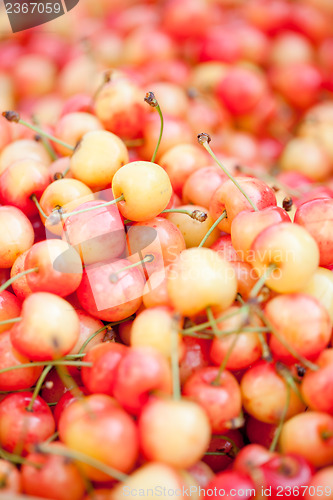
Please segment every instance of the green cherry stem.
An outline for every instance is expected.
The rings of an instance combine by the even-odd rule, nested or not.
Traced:
[[[272,274],[278,266],[274,262],[267,267],[267,268],[264,273],[253,287],[250,292],[249,297],[249,299],[253,299],[256,298],[259,293],[261,289],[264,285],[266,281]]]
[[[172,374],[173,396],[174,400],[180,400],[181,398],[180,380],[179,365],[179,355],[178,350],[179,344],[178,333],[178,329],[179,319],[176,315],[173,320],[173,326],[171,336],[171,358]]]
[[[218,336],[220,332],[217,325],[216,320],[216,318],[215,318],[211,308],[209,305],[206,309],[206,311],[207,317],[211,325],[212,330],[215,336]]]
[[[53,161],[57,160],[58,158],[58,156],[55,151],[52,145],[48,139],[45,136],[41,135],[40,137],[42,142],[45,149],[48,153]],[[40,125],[39,121],[36,116],[33,116],[32,119],[34,123],[37,127],[40,127]]]
[[[152,262],[154,259],[154,255],[150,254],[148,254],[141,260],[137,262],[124,267],[121,269],[114,272],[110,274],[109,279],[111,283],[117,283],[119,279],[118,276],[121,273],[126,270],[137,267],[143,264]]]
[[[59,436],[59,432],[57,430],[56,432],[49,437],[49,438],[44,441],[45,444],[48,444],[56,440]]]
[[[35,446],[37,451],[45,454],[52,454],[61,456],[81,462],[86,464],[102,472],[107,475],[111,478],[114,478],[121,482],[123,482],[127,479],[127,475],[111,467],[106,465],[102,462],[94,458],[76,450],[71,449],[67,448],[65,449],[58,447],[51,447],[47,444],[43,443],[39,443]]]
[[[204,330],[208,327],[211,327],[211,323],[212,322],[208,321],[197,325],[195,325],[191,327],[181,330],[180,329],[180,333],[186,335],[194,332],[195,333],[198,331]],[[245,311],[249,309],[249,306],[245,304],[245,305],[236,310],[223,315],[215,319],[216,323],[217,322],[223,321],[241,313],[241,312]]]
[[[0,289],[0,293],[10,286],[12,283],[24,276],[31,273],[38,273],[39,269],[40,268],[36,267],[21,272],[17,274],[11,278],[1,285]]]
[[[115,204],[121,201],[125,200],[123,193],[122,195],[115,199],[101,204],[97,206],[94,206],[79,210],[67,213],[63,213],[61,214],[61,218],[67,218],[71,216],[76,215],[90,211],[95,210],[97,207],[98,209]],[[56,210],[48,217],[51,218],[53,214],[57,213],[58,211]]]
[[[6,320],[0,321],[0,326],[4,325],[18,322],[22,321],[22,317],[17,317],[15,318],[8,319]]]
[[[290,385],[286,382],[287,392],[286,397],[286,401],[281,417],[279,424],[274,434],[274,437],[271,444],[268,450],[274,452],[276,448],[282,429],[283,425],[285,421],[288,410],[290,403],[291,389]]]
[[[221,378],[223,373],[226,368],[226,366],[231,355],[234,349],[239,338],[237,334],[236,334],[220,366],[217,374],[215,378],[211,383],[211,385],[218,386],[221,384]],[[239,330],[240,331],[241,327]]]
[[[26,410],[30,412],[33,410],[33,406],[38,395],[45,380],[45,379],[50,371],[53,367],[52,365],[47,365],[44,369],[42,373],[39,378],[34,390],[32,397]]]
[[[49,139],[54,142],[55,142],[72,151],[74,151],[75,148],[72,146],[59,139],[44,131],[40,128],[35,125],[31,124],[20,118],[20,114],[14,111],[4,111],[2,114],[8,121],[18,123],[25,126],[30,129],[36,132],[38,135],[43,136]]]
[[[46,215],[39,203],[35,194],[33,194],[32,196],[31,194],[31,199],[35,204],[39,212],[44,219],[47,219],[48,217],[48,215]]]
[[[62,359],[62,360],[43,361],[39,361],[28,363],[24,363],[0,369],[0,374],[8,372],[13,370],[32,367],[49,365],[54,366],[58,366],[60,365],[81,367],[84,366],[91,367],[93,363],[89,362],[79,361],[74,361]]]
[[[205,236],[203,238],[198,246],[199,248],[203,246],[209,237],[210,235],[222,220],[227,217],[227,213],[226,210],[224,210],[217,220],[214,223],[207,232]]]
[[[146,102],[152,107],[156,109],[159,115],[160,119],[160,131],[159,136],[154,152],[152,156],[151,162],[154,163],[156,158],[157,153],[159,148],[163,133],[164,125],[164,120],[163,115],[158,102],[153,92],[148,92],[145,97],[144,100]]]
[[[268,319],[264,313],[259,307],[254,307],[257,314],[262,320],[267,327],[268,327],[271,332],[288,351],[291,355],[303,364],[304,366],[313,371],[316,371],[320,368],[315,364],[305,358],[301,355],[281,336],[277,330]]]
[[[203,145],[206,150],[210,155],[213,158],[223,171],[229,178],[239,190],[247,200],[251,206],[254,210],[255,211],[259,211],[258,208],[248,195],[246,193],[235,178],[223,165],[218,159],[214,153],[208,143],[212,140],[211,139],[209,135],[210,134],[202,133],[198,135],[198,140],[199,144]]]

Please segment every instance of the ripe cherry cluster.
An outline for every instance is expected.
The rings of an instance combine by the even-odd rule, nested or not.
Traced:
[[[333,494],[333,98],[333,4],[328,0],[167,0],[160,2],[129,0],[86,0],[73,11],[73,23],[27,31],[0,41],[0,260],[0,492],[61,500],[120,500],[132,492],[152,498],[165,488],[171,497],[188,490],[198,500],[202,491],[236,498],[331,498]]]

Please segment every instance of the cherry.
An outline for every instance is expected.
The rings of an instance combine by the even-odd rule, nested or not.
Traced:
[[[315,362],[321,367],[316,371],[307,371],[301,382],[301,390],[304,400],[311,410],[319,411],[333,414],[333,403],[331,386],[332,380],[333,363],[326,362],[327,351],[332,351],[330,350],[323,350]],[[324,393],[326,397],[322,397]]]
[[[135,464],[138,454],[138,432],[135,424],[132,419],[124,410],[119,407],[111,397],[104,395],[90,395],[75,401],[65,408],[61,415],[58,428],[61,441],[70,449],[85,455],[121,472],[129,472]],[[106,481],[110,478],[106,473],[88,464],[80,462],[80,467],[89,479],[100,481]]]
[[[200,461],[198,462],[188,469],[189,474],[191,475],[201,488],[205,488],[212,479],[214,477],[214,473],[210,467],[204,462]]]
[[[124,195],[124,200],[118,203],[118,207],[123,216],[131,220],[138,221],[144,221],[157,216],[161,212],[165,209],[171,197],[172,191],[170,180],[166,172],[158,165],[154,163],[141,161],[135,161],[127,164],[120,168],[115,174],[112,181],[112,190],[115,198]]]
[[[25,215],[30,216],[37,213],[36,207],[31,198],[33,194],[39,198],[47,186],[50,182],[48,168],[43,163],[29,159],[23,159],[15,162],[7,167],[1,176],[0,194],[0,198],[3,204],[17,206]]]
[[[31,223],[21,210],[13,206],[3,205],[5,206],[0,206],[0,229],[1,233],[0,246],[0,268],[11,268],[17,257],[27,250],[31,248],[34,240],[34,232]]]
[[[299,293],[300,294],[283,294],[273,298],[265,305],[265,315],[274,328],[277,334],[271,336],[269,343],[270,348],[275,358],[287,363],[295,362],[295,356],[300,355],[307,359],[315,359],[328,344],[331,337],[332,324],[327,311],[316,299],[308,295]],[[289,351],[292,347],[293,354]]]
[[[183,394],[193,399],[197,402],[206,410],[214,433],[222,433],[232,426],[231,421],[239,417],[242,405],[239,384],[233,375],[228,371],[223,371],[220,375],[218,368],[213,367],[201,368],[188,378],[183,388]]]
[[[234,464],[236,459],[240,453],[239,448],[243,447],[243,439],[239,430],[228,430],[230,431],[225,431],[223,435],[212,435],[209,447],[203,459],[204,463],[209,465],[214,472],[217,473],[228,468],[232,464]]]
[[[249,476],[254,477],[255,469],[268,462],[272,458],[278,454],[272,452],[265,447],[261,445],[257,444],[248,444],[241,449],[237,454],[234,460],[233,465],[233,469],[239,472]]]
[[[7,290],[3,290],[0,294],[0,333],[4,332],[12,327],[12,321],[19,317],[21,310],[21,303],[19,299],[13,294]]]
[[[193,172],[184,182],[182,190],[182,197],[185,204],[191,203],[195,205],[199,205],[206,208],[209,208],[210,199],[215,191],[222,183],[225,178],[224,172],[216,166],[207,166]]]
[[[153,272],[149,277],[144,287],[143,294],[143,304],[146,308],[157,306],[171,306],[167,290],[166,275],[165,269],[161,269],[163,270]]]
[[[8,166],[17,161],[30,159],[31,160],[39,162],[47,166],[51,163],[51,159],[49,155],[46,151],[43,145],[36,141],[28,139],[23,139],[14,141],[9,144],[1,151],[0,158],[0,173],[3,173]]]
[[[333,441],[332,437],[333,427],[333,417],[325,413],[312,411],[307,412],[296,415],[284,423],[280,437],[279,444],[282,453],[294,453],[303,457],[316,468],[324,467],[332,463],[333,451]],[[306,441],[304,438],[306,435]]]
[[[262,446],[266,450],[270,447],[276,435],[277,431],[277,425],[273,424],[269,424],[258,420],[252,416],[248,414],[246,421],[246,434],[251,443],[258,444]]]
[[[4,372],[0,374],[0,390],[5,391],[12,391],[30,388],[38,379],[42,371],[42,367],[32,366],[30,367],[24,367]],[[25,357],[15,350],[12,345],[10,339],[10,332],[5,332],[0,335],[0,371],[7,368],[14,367],[29,363],[29,359]]]
[[[56,239],[48,239],[35,244],[29,251],[26,256],[24,264],[25,270],[30,269],[36,270],[26,275],[26,281],[28,286],[32,292],[47,292],[56,294],[62,297],[72,293],[79,287],[82,277],[82,264],[79,256],[75,249],[66,242]]]
[[[51,411],[43,399],[37,396],[34,401],[31,412],[27,408],[32,398],[32,393],[26,392],[24,393],[14,393],[9,395],[0,402],[0,443],[3,448],[9,452],[22,453],[26,455],[32,445],[49,438],[55,432],[55,423]]]
[[[73,462],[62,456],[49,454],[47,455],[36,452],[32,452],[27,457],[27,461],[22,468],[22,484],[24,492],[28,495],[40,496],[52,498],[59,500],[81,500],[85,490],[86,486],[79,469]],[[65,446],[59,443],[51,443],[49,446],[51,451],[54,449],[65,448]],[[37,468],[34,464],[38,464]]]
[[[315,138],[307,137],[297,137],[299,138],[294,138],[289,141],[282,152],[280,160],[282,170],[286,173],[299,173],[314,181],[319,181],[326,180],[329,176],[331,172],[331,162],[327,153],[320,143]],[[301,151],[305,161],[299,162],[299,155]]]
[[[303,204],[298,208],[295,214],[295,222],[303,227],[308,231],[318,244],[320,255],[320,266],[327,266],[333,263],[332,251],[333,247],[333,241],[331,228],[333,212],[333,199],[314,199]],[[321,223],[325,219],[325,224]]]
[[[56,359],[68,354],[77,342],[79,334],[79,319],[73,307],[65,300],[53,294],[45,292],[35,292],[24,300],[21,314],[22,320],[13,327],[10,332],[11,341],[14,347],[22,354],[30,359],[38,361]],[[53,327],[56,323],[58,328]]]
[[[160,352],[150,347],[132,347],[120,362],[117,370],[114,388],[114,395],[125,410],[135,415],[139,414],[145,406],[150,398],[150,392],[157,391],[166,394],[170,394],[172,388],[171,371],[169,362]]]
[[[4,459],[0,459],[0,490],[1,494],[13,494],[20,493],[22,488],[21,483],[21,475],[17,468],[10,462]]]
[[[280,456],[276,456],[267,461],[259,465],[259,469],[262,475],[264,491],[269,492],[272,499],[285,498],[290,497],[289,492],[298,491],[303,489],[302,486],[307,486],[311,480],[314,470],[314,469],[304,457],[294,454],[287,454]]]
[[[250,415],[263,422],[271,424],[278,424],[286,404],[288,402],[286,418],[288,418],[304,410],[304,405],[296,392],[292,388],[290,391],[290,398],[289,403],[287,400],[288,389],[285,381],[277,371],[274,365],[265,361],[259,361],[246,371],[242,378],[240,386],[242,395],[243,406]]]
[[[318,500],[322,495],[322,490],[326,496],[327,495],[331,494],[333,486],[333,467],[332,466],[328,467],[325,467],[316,472],[313,476],[309,484],[309,487],[305,493],[304,498],[307,500],[311,499]]]
[[[93,316],[106,321],[118,321],[126,318],[137,311],[141,304],[144,285],[144,279],[141,271],[137,268],[131,268],[124,270],[131,263],[125,259],[119,259],[119,260],[98,265],[87,266],[84,270],[81,283],[77,291],[77,296],[83,309]],[[117,272],[117,281],[114,283],[110,281],[110,276]]]
[[[183,336],[184,354],[182,359],[181,359],[179,368],[180,374],[180,380],[182,385],[186,382],[189,377],[198,370],[202,368],[206,367],[210,364],[209,351],[211,342],[210,339],[205,339],[188,336]]]
[[[109,187],[114,175],[119,168],[126,164],[129,160],[127,148],[121,139],[113,133],[103,130],[96,130],[85,133],[75,149],[70,162],[70,169],[74,177],[82,182],[93,190],[106,188]]]
[[[138,425],[141,447],[144,455],[148,460],[160,462],[176,467],[189,467],[193,465],[201,458],[209,443],[211,429],[207,415],[201,407],[192,401],[184,400],[177,400],[157,399],[151,401],[144,407],[140,417]],[[175,431],[180,428],[180,433]]]

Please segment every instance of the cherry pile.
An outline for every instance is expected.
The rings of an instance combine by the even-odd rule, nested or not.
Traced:
[[[0,496],[6,498],[38,497],[59,500],[119,500],[125,497],[255,498],[333,498],[333,3],[329,0],[100,0],[84,0],[67,15],[38,28],[11,35],[4,12],[0,12],[0,374]]]

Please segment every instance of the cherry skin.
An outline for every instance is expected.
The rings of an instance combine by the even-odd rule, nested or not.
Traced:
[[[31,445],[48,439],[55,432],[55,423],[51,411],[48,406],[42,398],[37,397],[34,402],[31,411],[26,410],[32,398],[32,393],[27,392],[23,393],[16,393],[8,395],[5,399],[0,402],[0,443],[3,448],[10,452],[27,454]]]
[[[199,205],[208,209],[211,197],[215,191],[222,183],[225,178],[224,172],[217,166],[207,166],[195,171],[187,178],[182,187],[182,199],[185,204],[191,203],[195,205]]]
[[[89,367],[83,366],[81,372],[83,383],[90,393],[98,393],[113,396],[116,373],[120,362],[127,353],[129,348],[121,344],[110,342],[112,343],[104,343],[94,346],[85,357],[85,361],[91,362],[93,366]]]
[[[146,308],[158,306],[171,306],[167,290],[166,275],[166,270],[162,269],[163,270],[153,272],[149,277],[144,287],[143,294],[143,304]]]
[[[33,293],[27,281],[27,275],[23,275],[21,278],[14,280],[11,286],[17,298],[22,301],[27,297]],[[26,250],[25,252],[18,256],[13,265],[10,272],[10,278],[14,277],[25,270],[25,261],[29,250]]]
[[[79,337],[75,345],[70,352],[70,354],[77,354],[83,345],[93,334],[99,330],[101,330],[100,333],[90,340],[88,344],[85,347],[83,351],[85,353],[89,352],[95,345],[102,343],[107,331],[112,334],[111,328],[102,329],[104,325],[103,322],[93,317],[84,311],[80,309],[75,309],[77,315],[79,319],[80,325]]]
[[[331,337],[332,324],[327,311],[316,299],[305,294],[282,294],[272,299],[265,305],[265,312],[266,316],[276,329],[279,335],[286,344],[294,349],[298,354],[303,356],[308,359],[315,359],[328,344]],[[270,339],[269,346],[275,358],[287,363],[295,362],[295,358],[282,343],[273,333]]]
[[[155,217],[165,209],[170,200],[172,193],[172,189],[169,177],[165,171],[156,163],[140,161],[136,161],[127,164],[120,168],[115,174],[112,181],[112,190],[115,198],[124,195],[124,200],[118,203],[118,208],[124,217],[136,221],[144,221]]]
[[[10,331],[10,336],[13,346],[22,354],[32,360],[38,361],[56,359],[68,354],[77,342],[79,334],[79,319],[73,307],[65,300],[53,294],[45,292],[36,292],[31,295],[24,301],[21,314],[22,320],[13,327]],[[58,329],[53,328],[56,323]]]
[[[79,470],[76,465],[65,457],[50,453],[46,455],[38,452],[28,454],[27,459],[30,463],[25,463],[22,468],[22,482],[23,490],[27,495],[48,497],[58,500],[81,500],[85,490],[85,483]],[[66,450],[65,446],[59,443],[51,443],[49,446],[50,451]],[[38,468],[30,464],[40,464]]]
[[[21,492],[22,488],[21,483],[21,475],[19,471],[15,466],[15,465],[8,461],[4,459],[0,459],[0,494],[8,494],[6,495],[12,494],[14,495]]]
[[[324,467],[332,463],[333,455],[333,440],[332,436],[333,428],[333,417],[325,413],[312,411],[298,414],[283,424],[279,442],[280,449],[282,453],[294,453],[300,455],[316,468]],[[306,441],[304,438],[306,435]]]
[[[265,447],[261,445],[257,444],[248,444],[240,450],[233,462],[233,469],[247,475],[251,475],[254,469],[269,461],[272,458],[278,454],[270,451]]]
[[[235,299],[237,287],[237,281],[232,266],[212,250],[205,248],[193,248],[185,250],[181,253],[177,262],[170,267],[167,278],[167,288],[170,299],[174,307],[184,315],[194,315],[202,311],[209,306],[225,309],[231,305]],[[191,296],[191,302],[187,299]]]
[[[35,367],[26,367],[13,370],[0,374],[0,390],[5,391],[12,391],[30,388],[38,379],[42,371],[42,367]],[[11,344],[9,331],[0,335],[0,370],[11,367],[29,363],[29,359],[23,356],[16,351]]]
[[[253,288],[259,278],[257,273],[255,269],[248,263],[240,261],[230,261],[230,263],[234,269],[235,274],[237,279],[237,290],[244,300],[248,299]]]
[[[21,210],[27,216],[35,215],[38,209],[30,198],[34,194],[38,199],[50,182],[48,168],[44,164],[30,159],[25,160],[20,160],[12,164],[5,170],[1,176],[0,193],[0,197],[2,204],[15,206]]]
[[[147,346],[151,346],[168,358],[171,358],[172,352],[172,338],[175,328],[181,328],[181,321],[175,322],[174,316],[174,312],[171,308],[160,306],[162,307],[152,307],[143,311],[137,315],[132,324],[130,335],[130,345],[134,347]],[[184,348],[180,334],[178,337],[178,355],[181,360],[184,351]]]
[[[159,352],[153,348],[149,347],[132,347],[120,362],[116,374],[116,378],[114,388],[114,396],[126,411],[134,415],[139,415],[142,410],[150,398],[150,392],[157,391],[166,394],[170,394],[172,389],[172,381],[170,365],[167,359]]]
[[[258,420],[252,416],[248,414],[246,421],[246,434],[251,443],[257,444],[265,448],[265,449],[269,448],[275,436],[277,428],[277,425],[273,424],[269,424]]]
[[[71,112],[63,115],[57,122],[54,131],[54,136],[71,146],[75,147],[87,132],[104,129],[102,125],[98,119],[90,113],[82,112]],[[71,150],[55,142],[54,145],[55,150],[62,156],[71,156]]]
[[[31,223],[21,210],[13,206],[4,205],[0,207],[0,230],[1,234],[0,245],[0,268],[11,268],[17,257],[27,250],[31,248],[34,240],[34,232]]]
[[[85,133],[71,157],[70,168],[73,176],[94,190],[101,189],[109,187],[113,177],[117,170],[129,161],[128,152],[126,147],[122,140],[116,135],[104,130],[96,130]]]
[[[296,292],[306,285],[311,278],[318,267],[319,261],[319,251],[317,243],[309,233],[305,229],[298,225],[287,222],[280,222],[265,229],[260,233],[253,242],[250,249],[252,257],[251,264],[256,270],[259,276],[263,274],[271,264],[275,264],[277,268],[266,281],[266,285],[273,290],[280,293],[285,293]]]
[[[225,455],[205,455],[202,459],[204,463],[209,465],[212,470],[217,473],[228,468],[232,464],[234,463],[235,459],[239,454],[238,448],[240,448],[244,445],[242,436],[239,430],[228,430],[222,435],[215,435],[213,434],[207,451],[213,453],[215,452],[220,453],[225,453]]]
[[[220,498],[219,492],[222,491],[228,496],[231,496],[237,500],[254,497],[256,493],[255,486],[252,480],[247,476],[237,471],[223,471],[216,475],[214,479],[208,484],[206,490],[215,493],[209,496],[215,500]]]
[[[209,349],[210,351],[211,340],[207,339],[196,338],[188,336],[184,336],[183,339],[184,350],[185,350],[183,357],[180,362],[180,381],[183,386],[187,379],[197,371],[202,368],[206,367],[210,364]]]
[[[253,211],[252,207],[244,196],[233,183],[230,179],[224,182],[214,193],[211,199],[209,211],[215,221],[222,213],[225,209],[227,212],[227,217],[220,222],[218,226],[221,230],[230,233],[232,221],[242,210]],[[276,205],[276,198],[273,190],[261,180],[255,178],[245,177],[238,177],[237,180],[246,193],[255,204],[259,210]]]
[[[230,262],[233,261],[239,261],[240,259],[237,252],[232,244],[231,235],[222,233],[222,235],[209,247],[218,253],[221,257]]]
[[[5,290],[0,293],[0,321],[7,321],[5,320],[16,318],[20,316],[21,308],[21,303],[19,299],[9,291]],[[13,325],[9,322],[8,324],[0,325],[0,333],[4,332],[10,329]]]
[[[184,183],[188,178],[192,174],[201,168],[206,167],[208,163],[208,159],[206,154],[199,145],[187,144],[179,144],[167,150],[160,158],[159,163],[166,171],[170,179],[174,191],[177,195],[181,196]]]
[[[286,173],[299,172],[313,181],[321,181],[325,180],[329,177],[331,170],[331,162],[328,154],[319,142],[314,138],[308,137],[297,137],[292,139],[288,142],[281,155],[280,162],[282,171]],[[299,162],[299,154],[304,154],[304,161]]]
[[[83,309],[93,316],[106,321],[118,321],[126,318],[137,311],[141,304],[144,285],[145,281],[141,271],[137,268],[133,268],[122,271],[122,269],[131,263],[125,259],[120,259],[116,261],[102,264],[97,267],[93,265],[85,268],[80,286],[77,290],[77,296]],[[120,271],[116,276],[118,280],[114,284],[110,280],[110,276]]]
[[[277,424],[280,422],[281,414],[286,406],[287,390],[286,382],[277,372],[273,364],[264,361],[260,361],[248,369],[242,378],[240,386],[242,395],[243,405],[247,413],[264,423]],[[290,400],[286,416],[287,419],[304,410],[304,405],[301,401],[296,393],[291,388],[290,393]]]
[[[230,427],[230,421],[238,417],[241,411],[241,394],[239,384],[233,375],[228,371],[224,371],[216,385],[212,383],[216,378],[218,374],[218,368],[214,367],[207,367],[199,370],[194,373],[187,380],[184,385],[183,390],[183,395],[193,399],[205,409],[209,417],[213,433],[222,433]]]
[[[333,414],[333,403],[332,392],[333,360],[329,362],[325,359],[328,352],[332,351],[331,349],[322,351],[315,363],[321,367],[316,371],[307,371],[301,382],[301,390],[304,400],[311,410],[319,411]]]
[[[182,400],[159,399],[155,398],[144,407],[140,417],[138,426],[141,448],[145,457],[151,461],[162,462],[175,467],[182,467],[186,468],[195,464],[202,456],[207,448],[209,443],[211,430],[209,421],[205,412],[198,404],[184,399]],[[179,429],[179,434],[175,429]]]
[[[82,453],[122,472],[129,472],[135,464],[138,454],[138,433],[135,423],[129,415],[115,403],[111,397],[104,395],[90,395],[75,401],[65,408],[61,415],[58,428],[61,441],[69,448]],[[91,466],[80,462],[80,466],[89,479],[100,481],[108,481],[111,477]]]
[[[307,486],[311,480],[314,470],[312,466],[304,457],[294,454],[287,454],[274,457],[258,466],[263,478],[265,489],[269,487],[270,497],[275,500],[279,498],[289,498],[289,492],[294,490],[303,489],[302,486]]]
[[[88,201],[76,207],[76,210],[82,210],[95,206],[95,210],[70,216],[65,219],[64,229],[62,239],[70,243],[79,253],[83,263],[87,265],[102,261],[114,259],[120,256],[123,252],[125,248],[125,235],[124,226],[119,211],[115,205],[104,206],[98,207],[104,202],[95,200],[93,201]]]
[[[250,249],[253,242],[260,232],[271,225],[281,222],[289,222],[290,220],[288,213],[280,207],[274,206],[276,207],[269,207],[258,212],[250,212],[244,211],[239,213],[234,219],[231,225],[231,236],[232,244],[238,255],[239,259],[251,262],[251,254]]]
[[[56,294],[62,297],[66,296],[74,292],[80,284],[82,277],[82,264],[79,256],[75,249],[66,242],[56,239],[48,239],[35,244],[29,251],[25,259],[25,269],[38,269],[37,271],[26,275],[27,280],[27,284],[33,292],[47,292]]]
[[[323,490],[325,495],[331,494],[333,487],[333,467],[331,466],[329,467],[325,467],[316,472],[313,476],[309,484],[309,488],[306,492],[304,496],[305,499],[308,500],[312,499],[317,500],[322,497],[321,493]]]
[[[295,214],[295,222],[303,227],[308,231],[318,244],[320,255],[320,266],[328,266],[333,264],[333,221],[333,199],[316,199],[302,204],[297,210]],[[323,225],[323,219],[325,222]]]

